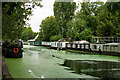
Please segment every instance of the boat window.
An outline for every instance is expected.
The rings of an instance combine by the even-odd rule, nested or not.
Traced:
[[[93,45],[92,47],[93,49],[97,49],[97,45]]]

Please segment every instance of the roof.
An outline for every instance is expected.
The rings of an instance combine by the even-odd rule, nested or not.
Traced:
[[[120,43],[108,43],[106,44],[113,45],[119,45]]]
[[[38,38],[39,34],[37,36],[36,35],[34,39],[27,40],[30,42],[31,40],[31,42],[36,40]]]
[[[31,40],[31,42],[36,40],[34,39],[28,40],[30,42]]]
[[[82,41],[73,41],[73,43],[89,43],[89,42],[85,40],[80,40]]]

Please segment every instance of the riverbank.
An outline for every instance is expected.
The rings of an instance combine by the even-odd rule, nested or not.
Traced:
[[[96,54],[103,55],[116,56],[120,57],[120,53],[110,52],[102,52],[90,51],[84,51],[72,50],[68,50],[70,49],[64,51],[66,51],[75,53],[82,54]]]
[[[6,61],[5,62],[5,58],[6,57],[2,56],[2,80],[14,80],[9,72]]]

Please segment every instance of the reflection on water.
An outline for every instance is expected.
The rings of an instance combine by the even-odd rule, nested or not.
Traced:
[[[88,60],[68,60],[66,59],[64,63],[63,65],[62,63],[62,66],[66,66],[70,68],[70,69],[75,71],[75,73],[79,74],[83,73],[89,75],[102,78],[114,78],[118,79],[119,78],[120,80],[120,62],[116,62],[102,61]]]

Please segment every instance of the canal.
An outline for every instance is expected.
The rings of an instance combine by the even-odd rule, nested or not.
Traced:
[[[13,78],[90,78],[95,79],[108,78],[120,78],[120,68],[119,57],[115,56],[102,55],[88,54],[81,54],[65,51],[60,51],[52,49],[48,49],[44,47],[38,46],[34,46],[24,45],[24,47],[23,58],[7,58],[5,59],[8,67],[8,69],[10,73]]]

